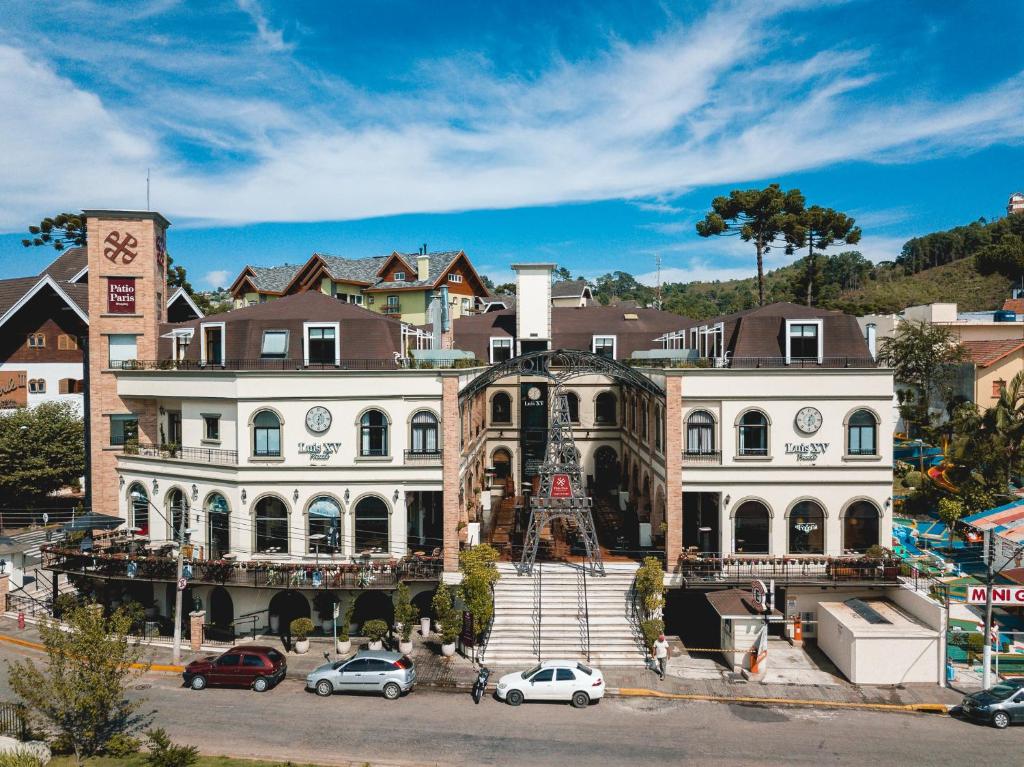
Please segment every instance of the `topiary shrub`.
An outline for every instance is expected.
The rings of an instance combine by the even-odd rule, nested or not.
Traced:
[[[659,618],[652,618],[641,621],[640,628],[645,640],[645,647],[652,648],[655,642],[664,631],[664,621]]]
[[[442,644],[451,644],[455,642],[461,630],[461,617],[454,608],[451,590],[445,583],[440,582],[432,599],[432,608],[440,631]]]
[[[903,478],[903,482],[905,486],[917,489],[920,489],[924,483],[924,475],[919,471],[913,470],[907,472]]]
[[[366,622],[363,627],[363,632],[368,639],[373,642],[377,642],[382,641],[388,632],[388,627],[385,621],[379,619],[375,619]]]
[[[302,641],[307,639],[314,629],[314,625],[309,618],[302,617],[292,620],[289,626],[290,632],[293,638],[297,641]]]
[[[419,614],[418,608],[412,604],[410,591],[406,584],[401,583],[396,590],[393,598],[395,619],[401,626],[401,635],[403,643],[411,641],[413,625]]]

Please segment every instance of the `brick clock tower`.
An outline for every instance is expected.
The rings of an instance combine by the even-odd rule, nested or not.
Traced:
[[[110,370],[128,359],[156,360],[160,323],[166,322],[166,232],[169,222],[159,213],[147,211],[85,210],[83,216],[87,222],[87,235],[89,304],[88,383],[89,413],[89,487],[92,511],[118,516],[120,490],[116,472],[117,456],[125,439],[137,434],[140,442],[158,443],[157,414],[152,403],[118,397],[116,376]]]

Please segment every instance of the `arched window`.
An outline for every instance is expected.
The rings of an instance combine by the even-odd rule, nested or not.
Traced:
[[[384,500],[376,496],[367,496],[360,500],[355,507],[355,549],[357,553],[375,549],[385,551],[389,550],[389,518],[388,507]]]
[[[494,453],[492,461],[496,479],[503,480],[511,476],[511,455],[509,451],[503,448],[499,448]]]
[[[848,421],[847,438],[847,454],[853,456],[872,456],[877,455],[877,422],[873,413],[868,410],[858,410],[851,415]]]
[[[341,544],[341,512],[339,504],[333,499],[327,496],[322,496],[315,499],[308,508],[308,521],[309,553],[327,553],[332,554],[339,551]]]
[[[279,457],[281,453],[281,426],[279,418],[273,411],[263,410],[256,414],[253,420],[253,455],[260,457]]]
[[[630,398],[630,421],[629,428],[634,432],[636,432],[638,427],[638,399],[635,395]]]
[[[687,428],[686,455],[710,455],[716,453],[715,424],[713,416],[706,410],[698,410],[691,413],[687,418]]]
[[[420,411],[413,416],[411,427],[411,452],[421,454],[435,454],[439,452],[438,431],[438,421],[435,415],[428,411]]]
[[[820,505],[813,501],[801,501],[794,506],[789,516],[789,553],[798,554],[824,554],[824,525],[825,519],[824,512]]]
[[[140,535],[145,536],[149,536],[149,500],[147,492],[141,484],[137,483],[133,483],[130,488],[129,493],[132,514],[131,519],[131,526],[137,529]]]
[[[867,501],[857,501],[848,508],[843,520],[843,550],[862,553],[872,546],[879,544],[879,523],[880,515],[878,509],[871,503]]]
[[[756,410],[750,410],[742,416],[739,426],[739,454],[745,456],[768,456],[768,420],[765,414]]]
[[[570,423],[579,423],[579,397],[573,392],[567,392],[565,393]]]
[[[360,456],[388,456],[388,424],[386,416],[381,411],[373,409],[366,412],[362,415],[360,423]]]
[[[511,423],[512,417],[511,398],[506,392],[498,392],[493,397],[491,401],[491,422],[503,424]]]
[[[282,500],[274,496],[267,496],[260,499],[255,505],[256,553],[288,553],[289,549],[288,518],[287,508]]]
[[[189,513],[190,505],[183,492],[179,488],[174,488],[168,493],[167,500],[168,516],[170,523],[169,539],[177,541],[183,538],[185,529],[189,527]]]
[[[606,391],[598,394],[595,403],[595,420],[597,425],[606,426],[612,426],[617,424],[617,397],[611,392]]]
[[[646,439],[648,438],[649,430],[649,404],[645,399],[641,403],[641,421],[640,430],[641,438]]]
[[[230,551],[229,519],[229,508],[225,497],[219,493],[213,493],[208,496],[204,505],[207,521],[207,543],[210,559],[218,559]]]
[[[655,432],[654,434],[655,448],[659,451],[663,450],[664,438],[664,422],[663,409],[659,403],[655,408],[655,422],[654,426]]]
[[[770,515],[768,509],[761,503],[757,501],[747,501],[740,505],[734,516],[734,543],[735,553],[750,554],[769,554],[769,547]]]

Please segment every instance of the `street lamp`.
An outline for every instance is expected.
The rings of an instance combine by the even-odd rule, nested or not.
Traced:
[[[318,559],[320,542],[324,540],[327,536],[322,533],[317,533],[309,535],[309,540],[313,545],[316,557],[314,561],[318,567]]]

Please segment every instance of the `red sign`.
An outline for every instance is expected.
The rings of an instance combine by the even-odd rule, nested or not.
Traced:
[[[107,278],[108,286],[107,313],[135,314],[135,278],[112,278]]]
[[[549,498],[572,498],[572,489],[569,474],[556,474],[552,476],[551,489]]]

